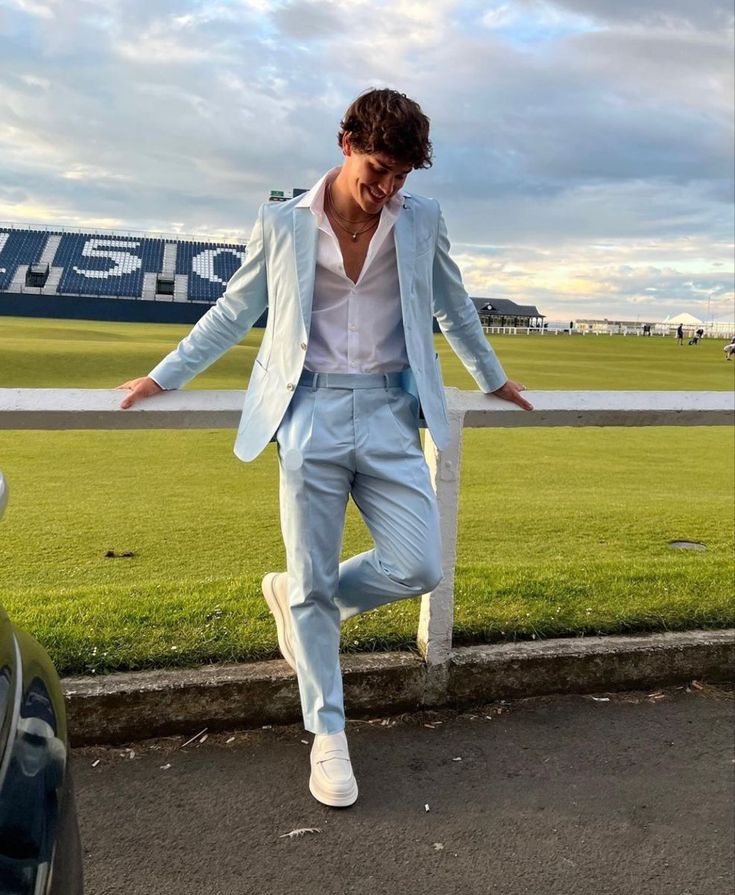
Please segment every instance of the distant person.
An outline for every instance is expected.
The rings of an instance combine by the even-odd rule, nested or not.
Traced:
[[[724,346],[725,357],[727,361],[730,361],[735,354],[735,337],[731,338],[731,342]]]
[[[679,323],[676,333],[677,343],[683,346],[684,342],[683,343],[684,337],[684,332],[683,325]]]
[[[688,345],[697,345],[702,338],[704,334],[704,330],[700,328],[695,331],[695,335],[689,340]]]
[[[253,461],[275,435],[280,465],[280,508],[288,571],[267,573],[262,592],[275,618],[280,650],[297,675],[304,725],[312,734],[310,793],[329,806],[351,806],[358,796],[347,744],[339,652],[342,621],[387,603],[432,591],[442,578],[440,530],[436,497],[420,443],[418,418],[422,412],[436,445],[447,447],[450,438],[444,389],[432,331],[433,317],[481,390],[532,411],[532,405],[520,394],[526,387],[508,379],[486,337],[451,254],[446,227],[437,201],[402,191],[410,171],[430,166],[429,120],[415,102],[394,90],[378,89],[363,94],[347,109],[337,138],[342,159],[305,194],[287,202],[262,205],[242,266],[228,282],[224,293],[177,346],[146,376],[117,386],[131,390],[121,408],[166,389],[179,389],[240,341],[268,308],[267,326],[252,371],[234,450],[242,461]],[[339,563],[347,501],[351,495],[374,538],[374,548]]]

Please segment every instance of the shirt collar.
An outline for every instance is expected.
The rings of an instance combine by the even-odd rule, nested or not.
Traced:
[[[319,222],[324,214],[324,199],[327,181],[338,174],[341,167],[337,166],[329,171],[306,193],[302,196],[296,207],[308,207]],[[400,189],[386,204],[383,209],[391,220],[395,220],[404,204],[404,194]]]

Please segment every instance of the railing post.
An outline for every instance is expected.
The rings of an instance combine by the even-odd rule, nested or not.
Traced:
[[[452,641],[455,569],[456,560],[460,469],[464,414],[453,397],[460,394],[456,389],[447,389],[449,423],[450,427],[450,443],[446,450],[439,451],[427,429],[424,451],[434,487],[437,495],[442,543],[442,566],[444,577],[436,589],[422,597],[417,641],[419,649],[428,667],[446,666],[451,655]]]

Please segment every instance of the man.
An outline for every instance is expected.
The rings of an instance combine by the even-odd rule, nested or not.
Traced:
[[[344,159],[304,195],[283,204],[262,206],[248,245],[246,260],[228,283],[224,295],[148,376],[119,385],[132,391],[120,404],[125,409],[141,398],[183,385],[241,340],[267,307],[269,319],[252,372],[234,449],[240,460],[252,461],[275,435],[279,456],[281,518],[288,572],[265,575],[262,592],[276,620],[279,649],[297,674],[305,729],[314,733],[309,790],[322,804],[350,806],[358,796],[348,751],[339,657],[340,625],[344,619],[386,603],[432,591],[442,577],[438,509],[418,437],[420,412],[440,449],[448,443],[448,424],[443,386],[431,328],[434,315],[453,348],[482,389],[531,410],[519,384],[508,380],[489,344],[453,260],[438,202],[401,192],[410,171],[431,165],[429,121],[415,102],[387,88],[364,93],[347,110],[337,139]],[[376,542],[373,549],[339,564],[346,501],[351,495]]]

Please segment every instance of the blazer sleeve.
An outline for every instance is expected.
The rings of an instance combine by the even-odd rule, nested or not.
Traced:
[[[450,244],[442,212],[438,208],[438,229],[433,268],[433,312],[443,333],[453,349],[482,391],[489,393],[499,388],[507,381],[507,377],[483,330],[477,311],[463,284],[459,268],[449,255]]]
[[[180,388],[209,366],[244,337],[267,308],[267,276],[264,247],[263,208],[262,205],[247,246],[245,260],[228,282],[224,293],[212,307],[204,314],[188,334],[148,375],[166,390]]]

